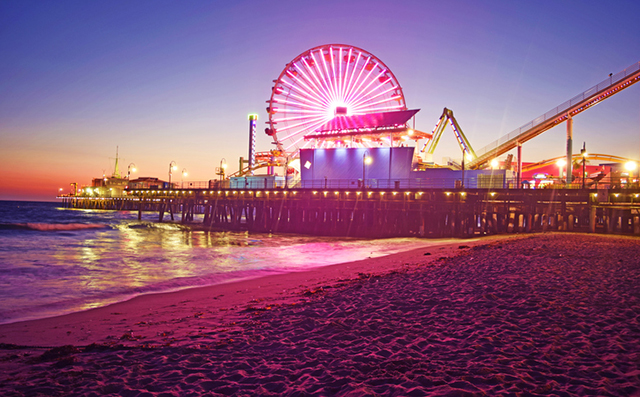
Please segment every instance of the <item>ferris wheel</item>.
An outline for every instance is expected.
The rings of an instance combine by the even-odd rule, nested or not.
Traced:
[[[265,132],[272,137],[279,151],[285,155],[295,157],[299,149],[311,147],[333,147],[336,141],[319,139],[305,139],[307,135],[313,133],[335,117],[362,115],[372,113],[406,110],[405,98],[399,83],[389,68],[380,60],[369,52],[353,46],[337,44],[317,46],[303,53],[286,65],[273,86],[267,109],[269,120]]]

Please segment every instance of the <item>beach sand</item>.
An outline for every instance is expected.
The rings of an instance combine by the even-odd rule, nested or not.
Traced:
[[[280,395],[517,396],[557,395],[640,396],[640,239],[612,236],[551,233],[521,236],[504,236],[449,242],[395,255],[221,285],[139,297],[119,304],[60,317],[0,326],[0,396],[76,395],[170,396],[209,395]]]

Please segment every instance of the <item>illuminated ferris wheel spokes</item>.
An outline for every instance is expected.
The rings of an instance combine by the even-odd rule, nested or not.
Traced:
[[[336,116],[347,116],[406,109],[403,93],[401,88],[392,72],[378,59],[370,53],[356,47],[343,45],[327,45],[314,48],[301,54],[288,64],[275,82],[271,97],[268,102],[269,126],[265,131],[274,138],[274,142],[280,150],[294,156],[298,149],[314,145],[321,147],[330,147],[334,143],[317,137],[313,142],[305,139],[305,135],[312,133]]]

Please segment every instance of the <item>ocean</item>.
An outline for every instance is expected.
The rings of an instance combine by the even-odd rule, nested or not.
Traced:
[[[172,291],[193,287],[211,285],[272,274],[305,270],[310,268],[386,255],[430,245],[433,241],[415,238],[370,239],[319,237],[285,234],[258,234],[243,232],[214,232],[194,230],[178,223],[159,223],[155,213],[143,214],[142,220],[137,220],[137,212],[69,209],[61,208],[58,203],[0,201],[0,324],[54,316],[94,308],[129,299],[137,295]]]

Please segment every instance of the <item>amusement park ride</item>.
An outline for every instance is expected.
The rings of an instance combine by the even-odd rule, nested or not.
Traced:
[[[421,166],[425,167],[429,164],[433,164],[432,159],[435,150],[445,128],[450,123],[457,141],[462,151],[463,161],[468,158],[472,159],[477,157],[470,143],[464,134],[461,128],[450,109],[445,108],[432,133],[432,137],[425,142],[420,152]]]
[[[383,142],[381,137],[390,137],[387,131],[374,131],[376,126],[368,124],[344,123],[351,135],[336,136],[326,124],[339,118],[407,110],[403,93],[399,83],[389,68],[375,56],[359,48],[343,45],[326,45],[313,48],[301,54],[288,64],[274,83],[267,110],[269,116],[268,127],[265,132],[272,137],[278,150],[292,157],[300,148],[318,147],[322,148],[340,145],[359,145],[366,146],[393,143],[388,141]],[[397,143],[400,131],[391,134],[391,138]]]
[[[415,130],[415,115],[420,109],[408,109],[401,86],[392,72],[379,58],[364,50],[350,45],[332,44],[315,47],[300,54],[287,64],[274,83],[267,107],[268,119],[265,133],[272,138],[276,149],[255,153],[255,134],[257,115],[250,115],[250,141],[249,160],[240,159],[240,170],[229,177],[251,175],[259,168],[267,167],[267,174],[273,174],[274,167],[286,167],[287,174],[300,172],[300,150],[307,149],[403,147],[411,143],[417,148],[413,166],[417,171],[437,167],[431,158],[446,127],[450,125],[462,152],[462,166],[452,162],[446,166],[455,169],[466,168],[470,170],[488,168],[497,157],[518,147],[517,171],[522,173],[521,150],[522,144],[563,122],[567,121],[567,182],[571,182],[572,142],[572,117],[639,81],[640,77],[640,63],[635,64],[537,118],[478,151],[474,151],[450,109],[445,108],[432,133]],[[609,156],[605,160],[618,161],[628,160]]]

